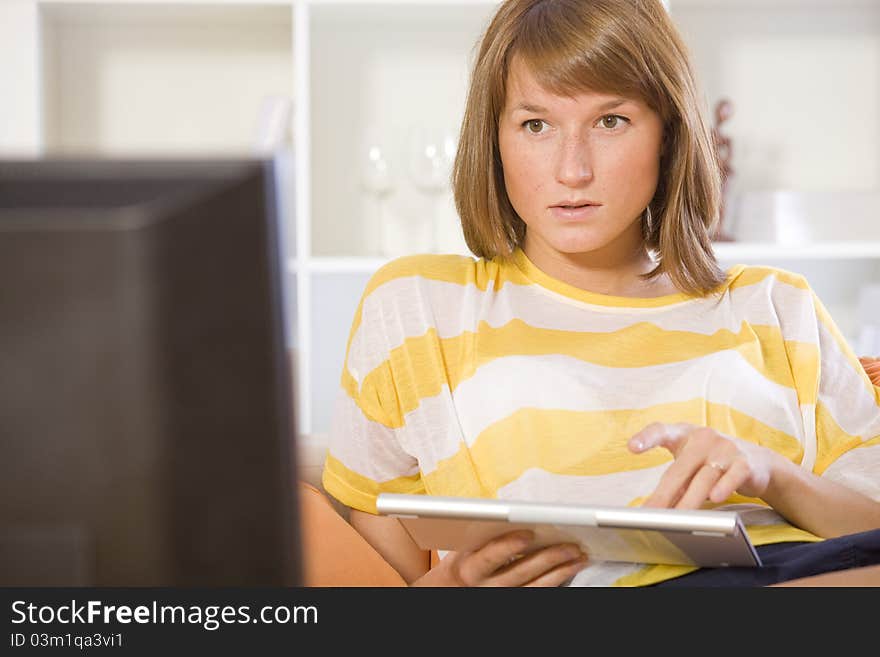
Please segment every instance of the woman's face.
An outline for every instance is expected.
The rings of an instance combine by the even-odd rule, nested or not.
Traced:
[[[553,95],[543,90],[518,58],[514,58],[507,82],[506,104],[499,122],[499,146],[507,192],[513,207],[527,226],[524,251],[533,261],[566,254],[589,254],[608,265],[639,250],[643,241],[640,217],[655,193],[658,178],[663,126],[659,115],[642,102],[589,92],[567,97]]]

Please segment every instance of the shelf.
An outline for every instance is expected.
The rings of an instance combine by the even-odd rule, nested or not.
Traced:
[[[451,8],[458,6],[466,7],[471,6],[489,7],[500,4],[500,0],[309,0],[308,4],[314,7],[321,7],[325,6],[334,7],[347,6],[354,7],[358,6],[377,7],[411,6],[422,8],[426,7]]]
[[[714,248],[717,258],[722,261],[767,259],[772,260],[849,260],[880,259],[880,242],[844,242],[798,246],[787,246],[765,243],[737,243],[715,243]],[[308,271],[314,273],[372,273],[393,258],[352,256],[351,257],[316,257],[309,260]],[[288,273],[297,273],[297,262],[293,257],[287,260]]]
[[[170,24],[178,28],[184,26],[197,26],[202,24],[250,27],[257,25],[277,25],[279,20],[290,22],[292,0],[87,0],[37,0],[44,18],[70,25],[98,26],[107,25],[145,26]]]
[[[101,8],[116,6],[130,8],[138,5],[144,12],[154,8],[173,6],[184,8],[188,7],[203,8],[207,6],[251,7],[268,6],[291,6],[295,0],[36,0],[41,7],[50,8],[69,6],[75,6],[76,12],[88,17],[90,12],[97,11]]]
[[[262,108],[273,96],[293,98],[292,49],[292,11],[281,3],[216,2],[140,4],[113,2],[94,4],[54,2],[41,4],[41,41],[44,148],[48,155],[235,155],[252,153],[256,145]]]
[[[776,260],[839,259],[863,259],[880,258],[880,242],[850,242],[833,242],[798,245],[785,245],[769,243],[745,242],[739,243],[733,242],[715,243],[714,248],[717,259],[729,261],[737,259],[750,260],[765,258]]]
[[[317,257],[309,260],[308,271],[312,273],[356,273],[371,274],[391,260],[391,258],[375,257],[354,257]],[[288,258],[287,263],[287,271],[291,274],[299,273],[298,263],[295,258]]]
[[[675,0],[669,0],[672,14],[678,9],[706,9],[717,10],[721,9],[760,8],[785,9],[789,8],[794,10],[822,8],[833,9],[838,9],[842,7],[869,7],[873,8],[877,6],[877,0],[735,0]]]
[[[457,136],[466,97],[471,54],[489,17],[494,3],[391,3],[318,4],[310,9],[310,159],[308,166],[311,178],[310,196],[312,200],[310,253],[319,256],[364,253],[368,237],[376,233],[369,227],[378,211],[360,187],[369,149],[379,147],[388,165],[393,189],[381,213],[391,235],[401,243],[389,246],[391,252],[426,251],[429,214],[436,211],[444,225],[450,222],[451,191],[436,203],[416,189],[408,166],[414,144],[409,138],[417,128],[444,130],[453,137]]]

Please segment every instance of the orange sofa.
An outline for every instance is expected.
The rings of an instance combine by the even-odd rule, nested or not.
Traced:
[[[324,493],[310,483],[299,481],[299,496],[301,515],[301,536],[303,559],[303,577],[305,586],[331,587],[344,586],[391,587],[408,585],[393,567],[338,513]]]

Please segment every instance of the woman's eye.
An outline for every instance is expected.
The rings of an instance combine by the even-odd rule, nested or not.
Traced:
[[[601,119],[600,118],[600,123],[605,127],[609,129],[613,129],[619,127],[620,122],[628,122],[628,119],[619,115],[607,115]],[[609,121],[613,122],[609,126]]]
[[[537,119],[533,119],[524,122],[524,126],[530,134],[541,134],[543,131],[543,126],[546,125],[543,120]]]

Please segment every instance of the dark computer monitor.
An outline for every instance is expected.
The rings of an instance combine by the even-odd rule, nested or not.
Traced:
[[[301,584],[296,497],[292,378],[286,358],[280,249],[273,161],[118,161],[113,160],[0,162],[0,579],[4,586],[281,586]]]

